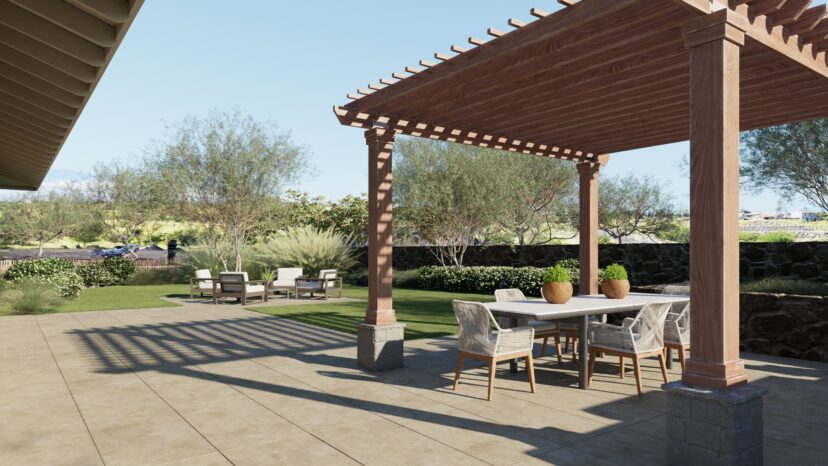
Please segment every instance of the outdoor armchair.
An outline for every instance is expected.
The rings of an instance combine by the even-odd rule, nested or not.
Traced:
[[[540,356],[544,357],[548,345],[548,341],[550,337],[554,338],[557,358],[559,366],[563,364],[560,341],[560,331],[557,323],[551,322],[538,321],[527,319],[521,319],[517,322],[519,327],[531,326],[535,331],[535,339],[543,339]],[[522,291],[518,289],[500,289],[495,291],[495,297],[497,302],[507,302],[526,301],[526,297]]]
[[[302,268],[277,268],[277,278],[269,283],[269,290],[284,290],[288,299],[290,298],[290,293],[293,292],[295,296],[296,284],[296,279],[302,276],[303,272]]]
[[[318,278],[313,278],[301,277],[296,279],[296,292],[297,296],[301,293],[309,293],[312,298],[315,293],[322,293],[326,301],[335,290],[338,298],[342,298],[342,278],[338,276],[337,270],[331,269],[324,269],[319,272]]]
[[[624,357],[633,359],[638,395],[642,394],[640,367],[640,359],[648,357],[657,356],[660,362],[664,383],[668,382],[664,349],[664,324],[672,305],[671,303],[648,303],[642,307],[634,319],[628,318],[624,320],[621,326],[598,323],[590,324],[589,365],[589,381],[591,382],[597,353],[619,356],[620,376],[624,378]]]
[[[261,280],[253,281],[249,280],[247,272],[223,272],[219,274],[219,280],[213,284],[214,288],[213,293],[213,303],[217,304],[219,298],[235,298],[241,301],[243,305],[247,305],[247,298],[260,297],[266,303],[268,295],[266,282]]]
[[[200,294],[203,298],[205,291],[212,294],[214,289],[213,284],[215,279],[211,276],[211,271],[207,269],[200,269],[195,272],[195,277],[190,279],[190,299],[193,299],[196,292]]]
[[[532,353],[534,342],[534,329],[530,327],[517,327],[503,330],[498,324],[489,310],[482,303],[454,300],[452,306],[459,325],[458,360],[453,389],[457,391],[464,358],[468,357],[488,362],[489,369],[488,388],[488,400],[492,400],[496,364],[502,361],[520,358],[526,358],[527,368],[531,391],[535,393],[535,383]]]
[[[681,311],[677,312],[671,310],[667,315],[664,328],[664,344],[666,348],[677,350],[682,370],[685,370],[685,352],[690,346],[690,306],[688,303]]]

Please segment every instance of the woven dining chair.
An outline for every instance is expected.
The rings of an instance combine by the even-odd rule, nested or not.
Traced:
[[[455,315],[459,324],[458,359],[454,381],[453,390],[457,390],[462,369],[463,361],[465,357],[486,361],[489,367],[488,388],[488,400],[492,400],[496,364],[502,361],[521,358],[526,358],[527,368],[531,391],[535,394],[535,382],[532,352],[534,337],[534,329],[530,327],[519,327],[507,329],[502,329],[498,324],[491,313],[482,303],[454,300],[452,304]]]
[[[642,395],[640,360],[644,358],[656,356],[659,360],[664,381],[668,383],[665,354],[664,339],[664,329],[666,318],[672,306],[672,303],[646,303],[634,319],[625,319],[621,326],[597,323],[590,324],[589,365],[589,383],[592,379],[597,353],[619,356],[620,376],[624,378],[624,357],[633,359],[638,395]]]
[[[690,346],[690,306],[688,303],[681,311],[677,312],[672,311],[668,313],[665,321],[664,334],[664,342],[665,348],[673,349],[677,350],[682,370],[685,370],[685,352]]]
[[[569,319],[563,319],[557,322],[558,327],[560,332],[560,336],[565,338],[563,347],[563,351],[570,351],[570,347],[571,345],[572,357],[573,362],[577,360],[577,345],[579,338],[579,330],[580,326],[577,318],[573,318]],[[590,324],[595,323],[602,323],[606,322],[606,315],[599,316],[589,316],[588,320]],[[539,290],[543,298],[543,287]]]
[[[547,349],[548,343],[550,337],[554,339],[557,359],[559,365],[563,365],[560,337],[560,330],[557,323],[553,322],[531,320],[526,318],[518,320],[518,326],[522,327],[529,326],[535,330],[535,339],[543,339],[543,343],[541,348],[540,357],[544,357]],[[526,297],[522,291],[518,289],[500,289],[495,291],[495,298],[497,302],[509,302],[526,301]]]

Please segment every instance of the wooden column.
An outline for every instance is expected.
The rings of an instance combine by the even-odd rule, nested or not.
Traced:
[[[579,253],[580,272],[579,283],[579,295],[598,294],[598,270],[599,266],[598,259],[598,218],[599,200],[598,181],[600,168],[608,162],[610,155],[602,155],[598,157],[598,163],[586,162],[577,164],[579,175],[579,222],[580,226]]]
[[[744,364],[739,355],[739,207],[740,49],[744,44],[744,32],[730,23],[727,10],[684,24],[686,44],[690,52],[690,203],[691,225],[690,266],[691,290],[691,355],[682,379],[686,385],[724,391],[747,383]]]
[[[395,135],[394,131],[381,128],[374,128],[365,132],[369,153],[369,162],[368,166],[369,176],[368,201],[369,217],[368,250],[369,297],[367,310],[364,322],[373,325],[388,325],[396,323],[396,318],[392,303],[392,255],[393,247],[392,224],[393,211],[392,200],[392,154]]]

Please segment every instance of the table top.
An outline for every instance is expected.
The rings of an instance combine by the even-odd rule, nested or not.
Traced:
[[[560,319],[590,315],[614,313],[640,310],[646,304],[652,302],[680,304],[689,303],[689,296],[639,293],[629,293],[624,299],[611,299],[602,294],[594,295],[573,296],[566,304],[551,304],[542,299],[511,302],[493,302],[483,304],[494,314],[510,317],[523,318],[528,317],[535,320],[549,320]]]

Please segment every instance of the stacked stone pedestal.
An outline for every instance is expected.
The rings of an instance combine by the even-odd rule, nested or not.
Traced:
[[[403,368],[403,358],[404,324],[376,325],[361,323],[358,327],[358,364],[360,368],[371,371],[382,371]]]
[[[674,382],[663,386],[667,394],[667,431],[668,465],[761,465],[763,460],[763,442],[762,397],[768,392],[765,388],[749,385],[725,392],[689,387],[680,382]]]

